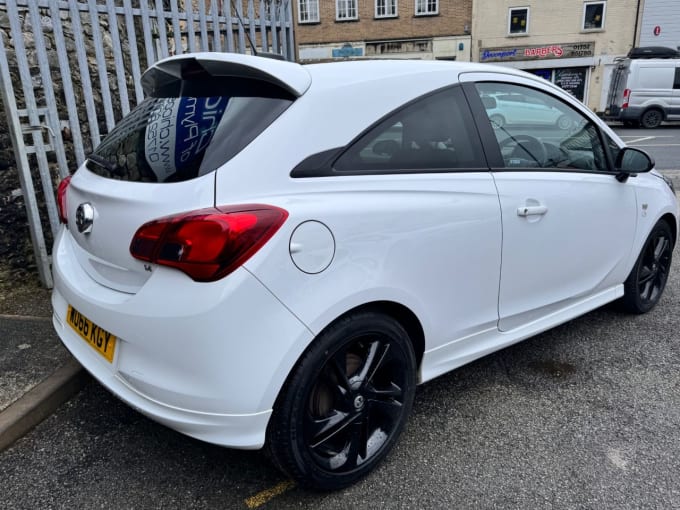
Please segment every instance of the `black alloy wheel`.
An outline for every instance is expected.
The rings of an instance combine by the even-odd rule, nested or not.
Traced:
[[[400,324],[389,317],[371,312],[363,312],[344,318],[330,326],[318,337],[295,368],[276,404],[268,432],[268,448],[276,464],[303,486],[323,490],[334,490],[350,485],[371,471],[393,446],[401,432],[411,409],[415,390],[415,358],[409,337]]]
[[[668,224],[662,219],[654,228],[646,241],[635,265],[624,285],[625,292],[622,302],[626,310],[632,313],[644,313],[650,310],[658,303],[664,290],[670,270],[674,242],[671,230]]]
[[[664,119],[663,113],[659,110],[655,109],[651,109],[644,112],[640,119],[640,124],[645,128],[652,129],[657,127],[661,124]]]

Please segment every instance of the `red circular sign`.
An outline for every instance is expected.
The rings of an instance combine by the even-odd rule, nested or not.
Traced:
[[[656,36],[660,35],[661,31],[661,27],[659,26],[655,26],[653,32],[655,36]]]

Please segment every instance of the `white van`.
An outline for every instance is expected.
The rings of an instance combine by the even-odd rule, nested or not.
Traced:
[[[624,125],[651,128],[657,127],[665,120],[680,120],[680,56],[676,50],[656,51],[663,48],[636,48],[630,52],[628,57],[618,60],[616,68],[613,72],[604,119],[623,121]],[[662,56],[667,58],[657,58]]]

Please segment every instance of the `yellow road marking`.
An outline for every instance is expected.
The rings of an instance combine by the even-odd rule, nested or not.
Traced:
[[[249,509],[255,509],[265,504],[275,497],[293,488],[295,484],[291,479],[278,484],[271,488],[265,490],[246,499],[245,503]]]

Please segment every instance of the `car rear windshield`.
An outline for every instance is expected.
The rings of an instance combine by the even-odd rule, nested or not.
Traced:
[[[237,154],[271,124],[294,100],[293,96],[279,87],[262,81],[243,78],[215,77],[209,80],[192,81],[185,80],[146,99],[121,120],[87,159],[86,164],[88,169],[102,176],[121,180],[159,183],[186,181],[214,171]]]

